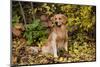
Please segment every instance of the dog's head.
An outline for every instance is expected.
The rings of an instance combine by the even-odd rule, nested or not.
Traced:
[[[66,23],[67,19],[67,17],[65,15],[61,14],[58,14],[54,15],[52,18],[51,16],[51,21],[52,21],[54,25],[58,26],[62,26],[61,25]]]

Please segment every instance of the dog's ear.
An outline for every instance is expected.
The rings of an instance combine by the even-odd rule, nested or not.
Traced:
[[[54,16],[49,19],[52,21],[54,21]]]
[[[52,28],[54,25],[54,20],[55,22],[54,17],[53,15],[50,19],[52,23]]]
[[[67,17],[64,15],[62,15],[64,22],[62,23],[66,24],[67,22]]]

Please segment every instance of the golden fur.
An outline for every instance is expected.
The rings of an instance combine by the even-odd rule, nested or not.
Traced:
[[[42,53],[45,54],[49,53],[54,55],[54,57],[58,57],[58,54],[57,53],[59,49],[65,49],[67,52],[68,48],[68,34],[66,29],[66,25],[67,17],[65,15],[61,14],[57,14],[55,15],[51,18],[51,19],[53,23],[53,26],[51,34],[49,35],[47,43],[42,47]]]

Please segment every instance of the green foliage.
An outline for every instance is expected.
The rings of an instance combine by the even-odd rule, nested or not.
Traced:
[[[27,24],[26,27],[26,31],[25,29],[24,35],[27,39],[27,41],[28,45],[32,45],[33,42],[35,44],[41,41],[46,38],[47,34],[46,30],[41,24],[40,20],[38,19],[34,19],[36,20],[33,20],[31,24]]]
[[[16,15],[12,17],[12,21],[13,25],[12,23],[13,27],[16,23],[19,23],[20,19],[20,15],[19,17],[16,13]]]
[[[12,23],[15,23],[19,22],[20,16],[16,15],[12,18]]]
[[[95,14],[93,14],[92,9],[94,8],[92,6],[79,6],[79,5],[64,5],[64,6],[61,6],[61,10],[64,11],[64,14],[66,14],[68,16],[68,25],[70,28],[69,28],[69,31],[72,31],[72,28],[73,28],[72,26],[77,26],[78,29],[80,30],[82,33],[83,31],[87,31],[88,32],[89,30],[91,31],[91,30],[94,30],[91,28],[93,25],[95,25],[95,22],[92,21],[95,20]],[[80,29],[79,28],[80,28]],[[70,30],[71,29],[71,30]]]

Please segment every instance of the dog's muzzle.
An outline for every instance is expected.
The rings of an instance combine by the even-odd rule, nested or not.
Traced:
[[[56,25],[58,25],[58,22],[55,22]]]
[[[57,23],[59,22],[55,22],[55,24],[57,27],[61,27],[62,26]]]

